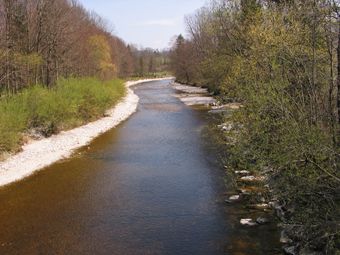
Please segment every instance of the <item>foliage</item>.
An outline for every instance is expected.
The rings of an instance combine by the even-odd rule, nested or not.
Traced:
[[[178,80],[193,84],[204,85],[216,93],[223,102],[238,101],[243,103],[243,108],[225,121],[233,121],[238,128],[226,133],[223,139],[227,147],[228,153],[227,163],[233,168],[241,169],[248,168],[260,174],[268,174],[272,188],[287,212],[285,222],[298,227],[296,239],[304,246],[329,254],[333,254],[339,241],[339,191],[340,177],[339,136],[340,132],[337,99],[340,87],[336,88],[336,81],[340,81],[337,69],[339,62],[337,51],[339,47],[339,4],[335,1],[318,0],[313,1],[234,1],[219,0],[213,1],[195,14],[187,19],[187,25],[190,36],[187,40],[179,37],[172,50],[173,66],[181,65],[180,71],[173,68]],[[190,48],[191,59],[184,55],[179,54],[183,44]],[[183,76],[183,70],[195,70],[187,73],[190,78]]]
[[[53,134],[59,131],[72,128],[96,119],[104,115],[105,111],[119,101],[126,91],[122,80],[114,80],[102,82],[94,78],[89,78],[77,79],[73,78],[71,79],[61,79],[53,90],[48,89],[40,85],[34,86],[24,90],[20,93],[12,96],[6,96],[0,99],[0,152],[11,151],[18,149],[23,136],[23,132],[27,132],[33,129],[46,136]]]
[[[92,36],[89,38],[90,54],[91,52],[92,61],[95,67],[94,68],[98,74],[102,79],[112,78],[114,75],[115,71],[115,67],[113,63],[112,64],[111,53],[111,49],[105,37],[96,35],[97,36]]]
[[[136,75],[142,76],[147,73],[159,72],[167,70],[168,62],[167,52],[149,49],[138,49],[132,45],[128,45],[121,39],[114,35],[103,19],[93,12],[87,11],[78,1],[60,0],[49,1],[35,0],[1,0],[0,5],[0,93],[16,93],[26,87],[37,84],[43,84],[48,87],[53,87],[60,77],[90,77],[95,76],[103,80],[118,77],[123,78]]]

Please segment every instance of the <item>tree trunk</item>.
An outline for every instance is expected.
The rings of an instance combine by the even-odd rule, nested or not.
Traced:
[[[6,74],[6,88],[9,93],[11,89],[11,57],[12,47],[11,34],[11,30],[12,8],[11,1],[5,1],[6,25],[5,29],[6,31],[6,62],[5,66]]]
[[[340,124],[340,15],[338,15],[338,37],[337,54],[337,102],[338,120],[338,124]],[[340,134],[340,131],[339,132]]]

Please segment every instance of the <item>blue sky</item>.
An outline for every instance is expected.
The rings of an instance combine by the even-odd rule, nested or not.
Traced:
[[[160,49],[167,48],[172,37],[181,33],[185,34],[184,16],[191,14],[197,9],[201,7],[205,4],[206,0],[120,0],[78,0],[86,9],[94,11],[107,20],[114,26],[114,33],[128,43],[133,43],[139,46],[156,48]]]

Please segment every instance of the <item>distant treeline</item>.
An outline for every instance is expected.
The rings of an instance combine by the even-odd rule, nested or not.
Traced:
[[[224,102],[239,101],[245,106],[231,118],[224,120],[234,122],[234,128],[223,137],[229,155],[226,161],[230,168],[239,170],[248,169],[262,175],[267,173],[273,197],[279,200],[282,219],[286,224],[289,237],[299,245],[290,244],[294,254],[314,254],[313,250],[326,254],[338,254],[340,245],[339,232],[340,210],[339,206],[340,194],[340,18],[340,3],[336,0],[214,0],[191,16],[187,18],[188,37],[179,36],[174,43],[171,54],[173,71],[180,82],[206,86]]]
[[[142,76],[148,74],[167,70],[167,53],[155,51],[151,49],[140,50],[133,46],[125,43],[118,37],[113,35],[104,20],[96,14],[85,10],[77,1],[67,0],[0,0],[0,91],[14,93],[25,87],[35,84],[43,84],[49,87],[53,86],[59,78],[94,76],[103,79],[118,77]]]

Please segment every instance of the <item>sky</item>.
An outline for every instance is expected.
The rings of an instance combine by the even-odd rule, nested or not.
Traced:
[[[156,49],[161,49],[168,48],[170,41],[175,35],[186,34],[184,17],[193,13],[205,4],[206,0],[78,0],[86,9],[94,11],[109,22],[113,28],[114,34],[120,37],[127,43],[132,43],[140,47],[150,47]]]

